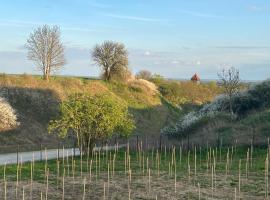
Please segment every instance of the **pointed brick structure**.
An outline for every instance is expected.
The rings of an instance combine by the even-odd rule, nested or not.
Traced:
[[[200,78],[198,74],[196,73],[192,76],[191,81],[195,82],[199,84],[201,79]]]

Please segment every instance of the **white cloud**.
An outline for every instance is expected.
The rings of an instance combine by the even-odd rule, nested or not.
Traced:
[[[100,3],[94,2],[89,3],[90,6],[97,8],[108,8],[112,6],[109,4]]]
[[[144,55],[147,56],[149,56],[151,53],[149,51],[145,51]]]
[[[270,64],[270,57],[269,59],[270,50],[266,49],[260,49],[247,51],[247,50],[236,49],[235,51],[232,50],[209,48],[207,49],[198,49],[195,51],[186,51],[182,50],[178,52],[173,51],[169,52],[150,51],[143,49],[128,49],[129,53],[130,67],[136,72],[140,70],[148,70],[154,73],[157,73],[170,78],[188,78],[196,72],[200,74],[203,79],[213,78],[217,78],[217,72],[224,67],[229,66],[233,66],[240,69],[241,79],[264,79],[270,76],[270,72],[269,68]],[[67,46],[66,51],[67,65],[58,73],[65,75],[90,76],[99,75],[101,69],[92,62],[90,51],[88,48],[83,48]],[[27,60],[27,52],[20,47],[15,51],[0,51],[0,72],[11,73],[39,73],[36,69],[32,62]],[[147,52],[151,53],[147,56],[142,56]]]
[[[186,14],[192,16],[204,18],[217,18],[221,19],[219,18],[224,18],[224,17],[219,15],[213,14],[204,13],[195,11],[187,10],[180,10],[179,12],[183,14]]]
[[[175,60],[171,61],[171,64],[179,64],[179,61]]]
[[[105,16],[118,19],[131,20],[136,21],[151,22],[162,22],[167,21],[167,20],[155,18],[151,18],[136,16],[119,15],[115,14],[108,14],[104,13],[101,15]]]
[[[245,50],[249,50],[264,49],[270,49],[270,46],[217,46],[213,48],[222,49],[236,49]]]
[[[36,21],[30,21],[10,20],[0,20],[0,27],[9,27],[28,28],[34,28],[38,26],[42,26],[42,25],[46,24],[51,26],[56,25],[60,26],[60,29],[65,31],[84,32],[109,32],[107,31],[114,32],[123,32],[124,30],[123,28],[110,26],[100,26],[93,28],[89,28],[90,26],[89,24],[85,24],[76,26],[71,26],[67,24],[59,23],[48,22]]]
[[[145,54],[146,51],[142,49],[129,49],[130,55],[130,66],[136,71],[145,69],[171,78],[182,78],[189,77],[197,72],[205,79],[213,79],[217,78],[217,72],[225,66],[233,66],[240,69],[242,79],[265,79],[270,73],[268,66],[270,65],[270,60],[269,56],[270,52],[267,48],[252,49],[238,48],[235,49],[211,48],[204,47],[206,48],[198,48],[187,51],[183,49],[178,51],[164,52],[152,50],[150,55],[146,56],[140,56]],[[245,71],[246,67],[250,67],[248,71]]]
[[[27,21],[13,20],[0,20],[0,26],[16,27],[32,27],[38,25],[45,24],[42,22]]]
[[[251,9],[249,10],[256,12],[264,10],[263,9],[263,7],[255,5],[251,5],[249,8]]]

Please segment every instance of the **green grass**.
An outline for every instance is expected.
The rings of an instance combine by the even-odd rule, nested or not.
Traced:
[[[180,151],[176,147],[175,161],[176,165],[171,168],[169,174],[169,167],[172,160],[172,152],[167,148],[165,153],[164,147],[160,155],[160,164],[158,167],[156,163],[157,150],[141,151],[130,151],[132,178],[131,186],[134,198],[152,199],[146,194],[148,181],[148,174],[146,166],[146,159],[148,156],[149,164],[151,171],[151,190],[158,193],[161,192],[160,196],[165,195],[160,199],[170,199],[174,195],[174,182],[175,178],[174,167],[176,167],[176,182],[181,189],[181,192],[177,198],[184,198],[197,199],[198,196],[196,187],[199,182],[204,198],[209,198],[213,194],[216,199],[231,198],[235,187],[238,188],[239,180],[239,159],[242,159],[241,176],[241,195],[243,199],[247,198],[256,199],[264,198],[265,187],[265,166],[264,162],[267,154],[267,148],[262,148],[254,147],[252,158],[253,158],[252,167],[249,163],[249,175],[247,180],[245,169],[247,147],[236,147],[233,154],[230,167],[227,178],[225,180],[226,170],[226,159],[227,147],[209,149],[203,149],[197,148],[196,153],[197,172],[195,176],[195,161],[194,157],[195,153],[194,149],[190,151],[183,151],[180,163]],[[110,153],[109,150],[106,158],[106,152],[100,152],[100,167],[98,159],[94,156],[88,160],[93,159],[92,172],[92,182],[89,183],[89,164],[87,168],[87,156],[82,156],[82,178],[81,175],[81,156],[73,157],[76,163],[75,176],[75,180],[73,178],[71,163],[72,158],[69,156],[69,176],[68,171],[67,157],[64,166],[62,158],[59,159],[60,166],[59,176],[57,179],[57,160],[50,160],[46,163],[49,170],[49,179],[50,191],[61,196],[62,187],[61,183],[63,174],[63,169],[65,169],[65,178],[67,182],[65,184],[67,191],[73,186],[72,192],[82,194],[82,181],[86,176],[87,180],[87,184],[92,184],[88,193],[93,198],[101,198],[103,183],[107,183],[108,163],[112,163],[109,158]],[[125,155],[126,151],[123,149],[116,154],[115,171],[115,176],[112,176],[112,170],[110,170],[111,191],[114,193],[117,188],[118,192],[126,193],[128,190],[127,180],[129,175],[125,172]],[[44,172],[45,161],[36,161],[34,164],[34,173],[33,180],[34,184],[46,185]],[[21,176],[18,181],[21,183],[29,183],[31,174],[31,162],[21,164]],[[16,183],[17,165],[6,165],[6,179],[9,185]],[[213,156],[207,167],[207,153],[215,151],[216,166],[214,175],[215,193],[212,194],[211,166],[213,166]],[[0,166],[0,176],[3,180],[4,166]],[[140,154],[144,161],[144,172],[142,162],[139,162]],[[190,181],[188,173],[188,159],[190,166]],[[115,152],[111,150],[111,158]],[[137,194],[138,191],[145,191],[141,193]],[[116,187],[117,183],[121,185]],[[109,168],[112,169],[112,164]]]
[[[192,169],[194,168],[194,158],[195,150],[189,152],[182,150],[181,164],[180,161],[180,153],[179,149],[176,149],[176,166],[178,174],[185,173],[188,168],[188,154],[189,156],[189,162]],[[260,173],[260,174],[264,172],[265,163],[265,159],[267,154],[267,149],[262,147],[262,148],[255,147],[253,153],[253,165],[251,171],[253,172]],[[246,157],[247,147],[236,147],[234,150],[232,163],[230,169],[233,172],[237,173],[238,169],[238,162],[240,158],[242,161],[242,167],[244,170]],[[216,156],[216,170],[221,172],[225,172],[226,162],[226,156],[228,149],[226,148],[212,148],[211,151],[215,151]],[[197,148],[196,152],[197,160],[197,168],[198,172],[203,172],[207,169],[206,161],[207,153],[209,153],[211,149],[201,149]],[[167,149],[165,155],[165,151],[163,148],[162,154],[159,153],[160,157],[160,171],[168,171],[168,164],[171,160],[172,153]],[[38,160],[34,162],[34,179],[39,181],[44,179],[44,171],[45,161],[38,161]],[[154,150],[152,155],[152,151],[143,152],[145,161],[145,170],[146,168],[146,156],[149,160],[149,165],[151,169],[155,171],[157,170],[156,161],[156,150]],[[124,163],[125,151],[121,149],[117,154],[116,161],[117,159],[117,163],[114,170],[119,172],[124,171]],[[137,161],[138,157],[138,152],[132,151],[130,152],[131,162],[131,168],[133,172],[139,173],[141,170]],[[14,181],[16,178],[17,164],[6,165],[6,175],[9,179]],[[22,164],[22,179],[26,180],[30,178],[30,174],[31,162],[27,162]],[[106,152],[101,152],[100,156],[101,158],[101,163],[100,167],[101,171],[106,172],[107,168],[107,160],[109,157],[110,152],[108,150],[107,159],[106,156]],[[50,174],[56,175],[57,169],[57,159],[47,160],[47,165],[50,170]],[[80,164],[81,160],[80,156],[76,156],[74,159],[76,163],[76,174],[80,174]],[[83,168],[83,172],[86,173],[87,171],[87,156],[82,156]],[[95,160],[95,155],[93,158],[89,157],[89,163],[92,158],[93,162],[92,169],[94,174],[96,169]],[[60,174],[62,174],[63,166],[63,159],[59,157],[60,169]],[[4,167],[3,164],[0,168],[0,177],[3,177]],[[69,160],[70,170],[71,172],[71,161],[72,157],[70,155]],[[67,162],[67,158],[65,158],[65,169],[68,165]],[[111,151],[112,157],[115,151]],[[231,153],[231,148],[229,148],[229,149]]]

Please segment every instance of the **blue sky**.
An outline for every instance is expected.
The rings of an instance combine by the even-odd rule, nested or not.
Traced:
[[[44,24],[61,26],[62,40],[66,48],[66,54],[67,64],[59,73],[64,75],[93,76],[99,75],[99,68],[93,64],[90,54],[92,48],[95,44],[108,40],[123,42],[129,51],[130,67],[134,74],[143,69],[171,78],[190,78],[196,71],[204,79],[216,79],[218,71],[227,66],[234,66],[240,70],[241,78],[247,80],[262,80],[270,77],[270,0],[151,0],[113,0],[109,1],[93,0],[8,0],[0,2],[0,72],[11,73],[39,73],[32,62],[27,60],[24,45],[29,35],[33,29]]]

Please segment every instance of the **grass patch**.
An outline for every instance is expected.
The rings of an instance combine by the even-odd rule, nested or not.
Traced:
[[[234,187],[238,188],[239,182],[239,159],[242,159],[241,176],[241,193],[236,193],[244,199],[249,198],[263,199],[265,190],[264,163],[268,150],[265,148],[254,148],[252,156],[252,161],[248,165],[248,175],[247,177],[245,167],[247,147],[209,148],[207,149],[198,148],[186,151],[177,148],[174,150],[167,148],[162,148],[161,152],[156,149],[145,151],[132,151],[128,154],[127,150],[114,151],[103,151],[94,153],[93,157],[81,156],[72,157],[56,160],[50,160],[46,163],[49,170],[49,198],[61,199],[63,186],[62,181],[65,169],[65,183],[66,195],[70,198],[81,198],[83,194],[83,186],[84,178],[86,181],[86,196],[89,198],[103,198],[104,184],[106,198],[119,199],[127,199],[130,191],[130,194],[133,199],[155,199],[156,195],[160,199],[172,199],[183,198],[198,199],[199,194],[198,183],[200,184],[200,193],[202,200],[213,197],[217,199],[232,199],[234,196]],[[35,161],[33,171],[33,186],[32,184],[33,196],[41,193],[46,188],[45,161]],[[29,198],[31,170],[31,162],[20,164],[21,173],[19,173],[19,195],[21,195],[22,184],[29,183],[25,185],[26,194]],[[6,165],[6,180],[10,186],[8,196],[11,197],[16,187],[17,175],[17,165]],[[229,149],[230,161],[229,169],[226,174],[226,162],[228,149]],[[4,166],[0,166],[0,177],[3,177],[4,170]],[[215,166],[215,170],[213,174],[211,171],[211,167]],[[130,156],[130,162],[127,162],[127,158],[126,154]],[[149,168],[150,170],[150,187],[149,184]],[[90,169],[91,158],[92,159],[91,174]],[[110,167],[108,180],[108,164]],[[72,168],[72,162],[77,164]],[[4,190],[0,190],[0,196]],[[59,162],[59,173],[57,167]],[[112,159],[115,153],[115,160]],[[147,169],[147,159],[149,164]],[[128,174],[130,169],[131,175]]]

